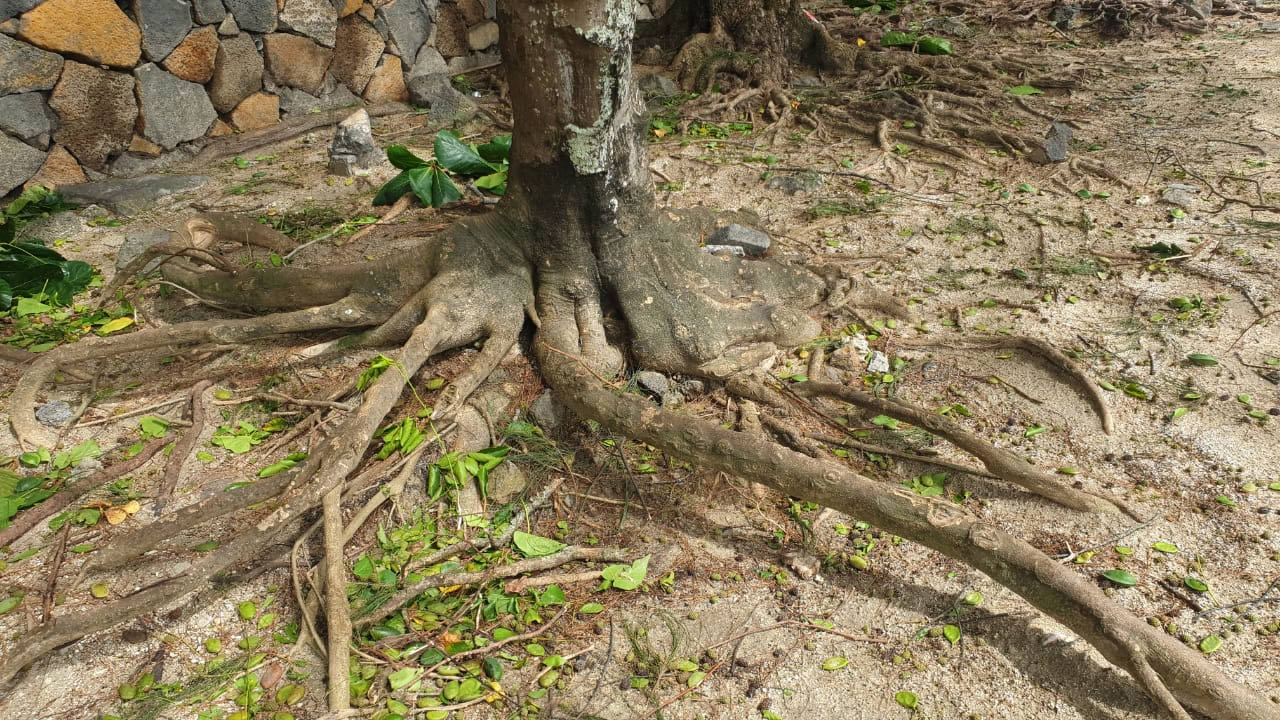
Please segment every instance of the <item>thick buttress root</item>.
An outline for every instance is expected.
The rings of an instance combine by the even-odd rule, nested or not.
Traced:
[[[1089,641],[1113,663],[1134,675],[1162,702],[1165,687],[1178,702],[1222,720],[1276,717],[1275,708],[1264,698],[1234,682],[1193,651],[1108,600],[1099,589],[1028,544],[973,516],[948,501],[922,497],[904,488],[888,488],[839,465],[785,449],[780,445],[760,442],[759,435],[734,432],[696,418],[664,410],[634,395],[618,394],[600,385],[585,368],[559,353],[539,347],[539,358],[545,376],[560,399],[581,417],[596,420],[612,430],[708,468],[765,484],[790,496],[812,500],[929,547],[981,570]]]

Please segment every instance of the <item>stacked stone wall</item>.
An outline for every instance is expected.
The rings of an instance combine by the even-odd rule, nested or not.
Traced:
[[[147,168],[152,158],[191,148],[203,138],[262,129],[294,115],[365,103],[410,102],[452,115],[466,102],[449,86],[450,75],[497,61],[496,0],[29,0],[0,0],[0,196],[29,184],[66,185],[107,174],[130,175]]]

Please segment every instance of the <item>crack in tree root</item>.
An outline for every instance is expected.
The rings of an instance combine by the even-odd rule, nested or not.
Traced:
[[[839,464],[793,452],[754,433],[731,432],[697,419],[658,408],[636,396],[617,393],[597,381],[595,373],[617,367],[617,353],[607,343],[599,297],[602,286],[612,293],[632,335],[631,351],[648,367],[725,378],[735,365],[716,365],[718,359],[748,345],[741,357],[754,361],[778,343],[789,344],[812,337],[818,325],[782,302],[815,305],[822,300],[822,279],[798,266],[708,255],[688,239],[706,235],[716,218],[693,211],[664,212],[623,220],[621,237],[601,253],[600,278],[544,272],[537,280],[538,312],[534,312],[534,268],[519,227],[497,213],[457,225],[413,257],[423,266],[393,277],[423,279],[422,289],[350,287],[344,297],[324,305],[250,319],[145,329],[123,336],[87,339],[37,358],[13,395],[10,419],[26,442],[40,437],[31,411],[39,388],[60,363],[82,363],[136,350],[199,342],[244,342],[269,335],[325,328],[376,327],[398,317],[394,331],[374,334],[382,342],[398,341],[408,326],[413,328],[397,357],[398,371],[386,372],[365,392],[361,405],[299,467],[257,486],[267,503],[256,520],[183,572],[114,602],[65,616],[25,637],[0,660],[0,684],[57,646],[171,603],[208,583],[214,576],[260,555],[325,499],[329,553],[340,555],[342,536],[335,500],[406,385],[433,354],[484,338],[486,348],[449,397],[455,407],[489,374],[510,348],[527,314],[539,325],[534,345],[540,369],[560,399],[581,416],[679,457],[836,509],[960,560],[984,572],[1088,640],[1112,662],[1129,671],[1173,718],[1183,704],[1225,720],[1276,716],[1268,701],[1231,680],[1205,659],[1108,600],[1096,587],[1026,543],[948,503],[874,482]],[[1118,506],[1049,482],[1003,456],[981,440],[917,408],[828,385],[807,382],[797,387],[801,395],[832,396],[915,423],[962,446],[998,474],[1074,508],[1114,513]],[[214,270],[209,285],[188,270],[187,279],[202,290],[243,281],[239,275]],[[330,626],[341,628],[348,614],[341,591],[329,598]],[[341,589],[346,567],[329,561],[329,592]],[[197,518],[180,510],[167,525],[166,534]],[[349,637],[329,638],[330,648],[343,648]],[[256,276],[258,282],[279,281],[268,273]]]

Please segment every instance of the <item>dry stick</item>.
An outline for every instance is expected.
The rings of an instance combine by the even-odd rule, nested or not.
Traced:
[[[302,545],[306,543],[310,536],[323,522],[323,517],[312,524],[301,534],[295,539],[290,552],[290,569],[295,601],[303,618],[303,627],[301,631],[299,641],[295,646],[294,651],[301,645],[301,641],[305,638],[310,640],[313,646],[321,657],[327,658],[327,648],[323,643],[316,628],[315,611],[310,607],[303,594],[303,575],[298,566],[298,556]]]
[[[205,167],[211,162],[221,158],[235,155],[273,143],[285,140],[314,129],[339,123],[358,108],[347,107],[313,115],[303,115],[296,119],[290,119],[265,129],[210,141],[187,165]],[[365,108],[370,118],[412,112],[412,108],[399,102]]]
[[[205,421],[205,410],[202,395],[213,383],[208,380],[203,380],[196,383],[190,391],[192,410],[192,425],[178,442],[170,455],[158,499],[159,503],[167,502],[172,496],[186,461],[203,429]]]
[[[86,474],[81,479],[62,488],[52,497],[18,515],[7,528],[0,530],[0,547],[8,546],[20,538],[44,520],[70,505],[93,488],[101,486],[137,469],[148,461],[167,444],[162,437],[151,441],[134,457],[106,468],[96,473]]]
[[[655,707],[649,712],[642,716],[640,720],[648,720],[656,715],[660,717],[663,710],[698,689],[699,685],[687,687],[672,697],[664,701]],[[725,661],[720,661],[707,670],[704,677],[710,677],[721,668],[725,665]]]
[[[1072,629],[1117,666],[1137,672],[1136,660],[1147,662],[1180,702],[1219,720],[1254,720],[1277,717],[1276,708],[1267,699],[1236,682],[1198,654],[1109,600],[1098,587],[992,523],[982,521],[949,501],[920,496],[903,487],[886,487],[847,468],[716,426],[706,421],[659,408],[643,400],[598,386],[588,372],[549,353],[539,353],[539,360],[553,390],[579,417],[593,419],[615,431],[711,469],[765,483],[788,495],[812,500],[924,545],[976,568],[1023,597],[1038,609]]]
[[[569,584],[595,580],[601,578],[601,571],[596,570],[572,573],[567,573],[521,578],[504,584],[504,592],[518,594],[532,587],[543,587],[553,584]]]
[[[327,590],[328,674],[328,707],[330,711],[341,711],[350,708],[350,642],[352,626],[346,592],[343,531],[341,504],[341,485],[335,487],[326,494],[323,501],[325,545]]]
[[[153,404],[148,406],[109,417],[76,425],[71,429],[77,429],[99,425],[133,417],[176,404],[182,402],[184,402],[188,399],[185,395],[181,397]]]
[[[48,625],[51,621],[58,575],[64,560],[70,531],[74,523],[68,522],[64,524],[54,556],[50,562],[45,591],[43,595],[42,614],[41,625]]]
[[[365,394],[363,404],[327,442],[325,447],[296,471],[277,475],[291,480],[285,491],[298,490],[293,496],[255,524],[235,534],[217,550],[196,561],[181,574],[167,578],[114,602],[97,605],[88,610],[65,617],[65,621],[27,635],[22,642],[0,657],[0,686],[4,685],[24,667],[56,648],[164,605],[202,586],[232,565],[265,552],[283,533],[320,502],[329,491],[341,484],[359,461],[378,427],[402,394],[405,379],[398,373],[384,373]],[[407,376],[412,377],[442,342],[438,323],[428,321],[418,326],[401,349],[398,359]]]
[[[470,572],[450,572],[430,576],[396,593],[388,602],[368,616],[362,617],[355,622],[355,628],[367,627],[392,614],[402,606],[426,590],[446,586],[480,584],[529,572],[536,572],[560,566],[566,563],[579,561],[592,562],[622,562],[628,560],[632,553],[622,548],[585,548],[577,546],[570,546],[552,555],[528,559],[482,571]]]
[[[349,404],[327,400],[313,400],[296,398],[279,393],[271,392],[262,392],[231,400],[214,401],[212,405],[238,405],[255,401],[269,401],[306,407],[335,409],[346,412],[352,410],[353,406]]]

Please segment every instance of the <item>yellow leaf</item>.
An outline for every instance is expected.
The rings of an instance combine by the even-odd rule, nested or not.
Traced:
[[[860,47],[865,46],[867,41],[864,38],[860,37],[857,40],[856,44]]]
[[[134,323],[132,317],[124,316],[113,320],[100,327],[99,333],[103,335],[110,334],[125,329]]]
[[[132,500],[121,507],[128,515],[136,514],[140,509],[140,504],[137,500]]]
[[[656,128],[652,130],[654,134],[657,138],[665,137],[666,131],[660,128]]]
[[[110,525],[118,525],[128,518],[128,514],[122,507],[109,507],[104,512],[105,518]]]

